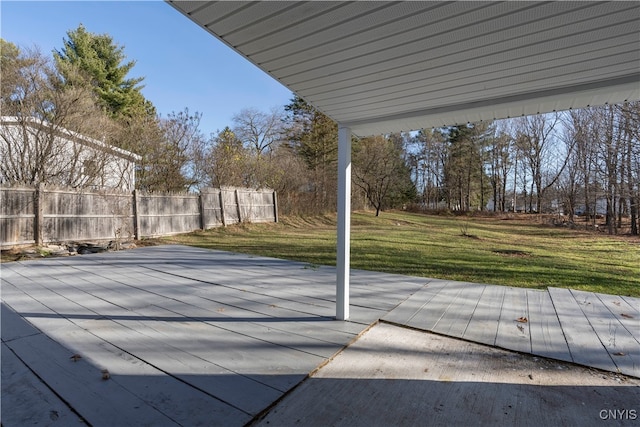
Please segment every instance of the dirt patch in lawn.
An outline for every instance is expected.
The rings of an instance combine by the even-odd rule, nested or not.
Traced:
[[[516,257],[520,258],[525,257],[532,257],[533,255],[529,252],[520,250],[508,249],[497,249],[492,251],[495,253],[504,256],[512,257]]]

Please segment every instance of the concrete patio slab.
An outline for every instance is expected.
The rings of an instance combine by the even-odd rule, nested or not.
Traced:
[[[362,427],[399,425],[406,426],[424,425],[435,426],[576,426],[637,425],[640,415],[640,380],[555,361],[383,323],[379,323],[363,334],[360,338],[291,392],[264,417],[253,424],[260,427],[285,425]]]
[[[30,425],[159,426],[240,426],[255,421],[299,390],[318,379],[310,375],[329,362],[328,368],[355,347],[359,354],[381,354],[396,368],[380,383],[375,375],[376,361],[348,364],[342,368],[364,378],[362,384],[386,389],[395,375],[409,394],[435,384],[437,393],[443,391],[433,377],[406,378],[414,367],[404,359],[406,354],[438,355],[430,369],[445,369],[446,375],[467,386],[451,393],[460,396],[501,388],[506,382],[496,376],[507,368],[510,358],[523,358],[524,354],[508,352],[511,356],[495,356],[496,347],[574,362],[562,372],[574,372],[576,362],[613,372],[589,371],[613,380],[594,389],[604,393],[609,385],[623,385],[625,396],[603,393],[602,410],[631,410],[626,392],[637,398],[637,380],[623,375],[638,376],[638,299],[553,289],[548,292],[352,270],[351,281],[351,320],[335,321],[335,269],[290,261],[172,245],[117,252],[1,264],[2,392],[1,418],[3,427]],[[492,358],[480,380],[464,377],[469,352]],[[376,330],[392,331],[401,342],[386,347],[366,336]],[[425,330],[457,338],[457,350],[439,350],[443,344]],[[328,402],[351,387],[341,379],[332,393],[316,395],[318,402]],[[409,414],[394,424],[422,421]],[[372,416],[385,407],[372,403],[367,407]],[[403,326],[378,325],[358,338],[378,320]],[[551,410],[557,405],[551,399],[539,408]],[[471,341],[489,345],[474,351]],[[577,375],[570,386],[582,384],[583,378]],[[424,342],[417,350],[403,347]],[[552,380],[540,375],[540,385]]]

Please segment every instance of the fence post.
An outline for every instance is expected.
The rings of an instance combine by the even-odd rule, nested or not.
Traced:
[[[140,235],[140,226],[139,209],[138,190],[134,188],[133,193],[133,204],[134,226],[134,237],[136,240],[140,240],[141,236]]]
[[[277,195],[276,191],[273,191],[273,197],[274,215],[274,222],[278,223],[278,212],[277,199]]]
[[[200,191],[199,198],[200,221],[201,229],[204,231],[206,229],[205,210],[205,203],[202,191]]]
[[[37,246],[41,246],[43,243],[43,225],[44,187],[44,183],[39,183],[34,194],[34,241]]]
[[[235,189],[235,197],[237,209],[238,217],[238,222],[241,223],[242,221],[241,207],[240,204],[238,189]]]
[[[227,226],[226,225],[225,212],[224,206],[224,202],[223,191],[221,187],[219,190],[219,201],[220,205],[221,217],[223,227]]]

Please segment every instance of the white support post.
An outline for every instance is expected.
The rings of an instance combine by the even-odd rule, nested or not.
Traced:
[[[349,317],[349,286],[350,264],[350,226],[351,194],[351,132],[350,128],[344,127],[339,127],[338,132],[338,189],[337,212],[337,273],[336,296],[336,320],[347,320]]]

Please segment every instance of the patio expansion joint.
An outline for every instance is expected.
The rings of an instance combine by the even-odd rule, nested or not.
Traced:
[[[388,323],[379,319],[369,324],[359,333],[355,336],[346,344],[336,351],[332,356],[327,358],[319,364],[312,370],[300,381],[288,390],[283,393],[280,397],[253,417],[251,421],[245,424],[245,427],[249,427],[256,424],[266,417],[272,409],[278,406],[278,404],[291,394],[298,388],[307,381],[315,374],[335,359],[340,354],[356,342],[367,332],[375,326],[381,323]]]
[[[561,328],[562,333],[564,341],[567,347],[567,351],[568,351],[572,362],[575,363],[575,358],[569,341],[564,330],[564,328]],[[549,293],[550,297],[551,303],[554,309],[554,315],[561,326],[562,324],[562,319],[560,318],[558,308],[554,299],[548,291],[548,288],[547,291]]]

